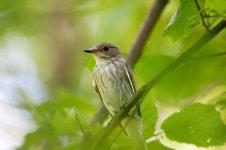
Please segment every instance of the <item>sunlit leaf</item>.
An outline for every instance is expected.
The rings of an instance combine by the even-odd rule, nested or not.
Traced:
[[[215,110],[214,106],[210,105],[206,105],[198,103],[187,106],[187,107],[184,108],[179,112],[173,114],[164,121],[161,127],[164,131],[166,135],[169,139],[174,140],[179,142],[190,143],[200,146],[206,147],[216,145],[221,145],[225,143],[226,141],[226,125],[223,123],[221,118],[220,113]]]
[[[174,41],[181,39],[188,36],[191,33],[193,26],[199,23],[201,18],[200,15],[200,13],[198,9],[194,0],[181,0],[179,8],[177,10],[169,23],[163,34],[163,36],[169,36]],[[199,6],[203,11],[205,0],[197,0]]]

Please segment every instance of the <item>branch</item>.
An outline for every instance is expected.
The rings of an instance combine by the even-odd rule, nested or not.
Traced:
[[[133,68],[133,67],[136,63],[140,57],[144,46],[150,34],[158,20],[168,1],[169,0],[156,0],[153,6],[150,10],[148,15],[145,20],[135,41],[128,54],[127,59],[128,64]],[[105,106],[103,105],[102,104],[100,108],[98,111],[94,116],[92,122],[92,124],[98,123],[103,123],[107,116],[107,112]]]
[[[125,117],[126,117],[129,112],[134,106],[135,104],[139,102],[141,103],[148,92],[158,83],[171,72],[182,65],[196,52],[213,38],[221,31],[226,27],[226,20],[223,20],[212,29],[198,41],[187,50],[183,53],[175,60],[167,66],[161,71],[152,79],[147,82],[144,86],[142,86],[134,96],[131,102],[122,112],[118,114],[110,121],[108,125],[103,131],[100,135],[98,139],[94,142],[94,144],[92,148],[95,149],[101,144],[102,140],[108,137],[114,130],[123,119]]]
[[[150,10],[150,11],[145,21],[144,22],[143,26],[142,26],[138,35],[135,41],[134,42],[133,46],[131,48],[129,53],[127,57],[127,61],[129,65],[133,68],[136,62],[137,62],[141,55],[146,42],[156,23],[160,17],[161,14],[168,1],[169,0],[156,0],[153,6]]]

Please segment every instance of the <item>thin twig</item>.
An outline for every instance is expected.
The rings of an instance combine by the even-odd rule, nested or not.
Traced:
[[[187,50],[183,53],[175,60],[167,66],[161,71],[152,79],[147,82],[144,86],[142,86],[134,96],[131,102],[123,111],[118,114],[111,120],[106,128],[105,127],[103,131],[100,135],[99,138],[95,141],[93,146],[91,148],[96,149],[101,144],[102,140],[108,137],[114,130],[123,119],[129,112],[137,103],[142,103],[143,99],[151,89],[165,77],[174,70],[182,65],[190,58],[191,58],[194,53],[198,52],[198,50],[202,47],[218,34],[221,31],[226,27],[226,20],[223,20],[212,29],[198,41]]]
[[[156,0],[147,17],[142,26],[138,35],[133,44],[127,57],[127,61],[129,65],[130,65],[132,69],[140,57],[142,53],[144,47],[147,40],[150,35],[150,34],[164,9],[168,1],[169,0]]]
[[[209,27],[206,23],[204,16],[206,15],[205,12],[206,11],[201,10],[201,7],[199,5],[197,0],[194,0],[197,8],[199,11],[201,19],[203,25],[209,33]]]

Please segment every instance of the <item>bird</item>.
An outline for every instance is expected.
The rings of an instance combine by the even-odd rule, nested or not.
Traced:
[[[112,117],[124,110],[125,108],[132,100],[133,95],[136,93],[136,87],[134,77],[131,69],[122,55],[119,48],[111,43],[105,42],[96,44],[93,48],[84,50],[84,52],[89,53],[93,55],[96,62],[93,73],[93,86],[98,94],[101,100],[108,112]],[[140,104],[136,104],[131,110],[127,116],[121,121],[121,125],[128,136],[130,138],[136,141],[137,149],[142,150],[147,150],[147,148],[143,137],[142,120],[140,108]]]

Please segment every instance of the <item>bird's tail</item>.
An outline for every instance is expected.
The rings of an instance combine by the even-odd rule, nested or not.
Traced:
[[[140,150],[147,150],[147,147],[144,140],[143,136],[142,121],[141,117],[135,116],[137,117],[127,117],[121,122],[126,132],[129,137],[137,142],[137,149]]]

